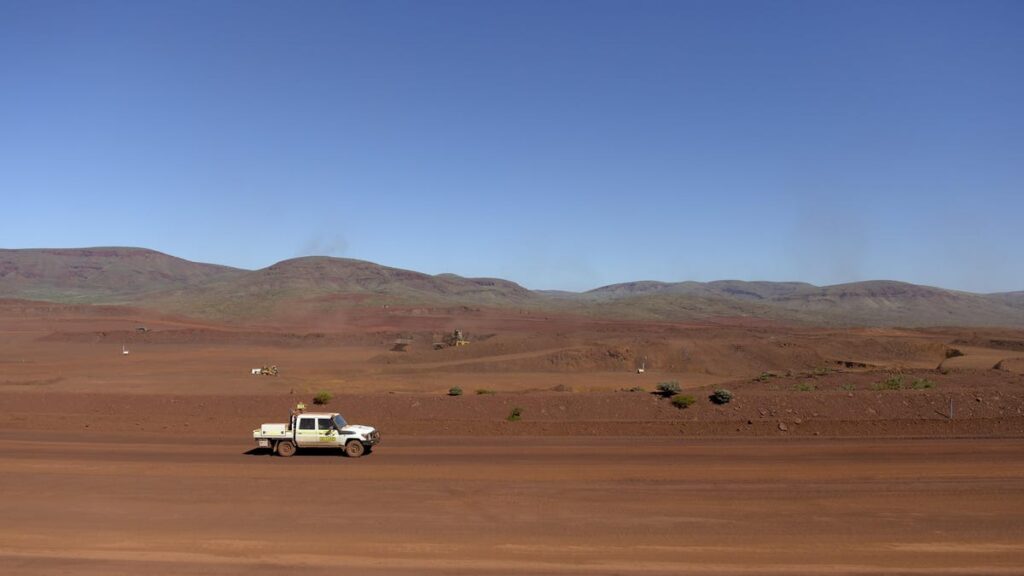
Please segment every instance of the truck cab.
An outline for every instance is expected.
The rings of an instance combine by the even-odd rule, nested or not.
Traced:
[[[349,457],[357,458],[371,451],[374,446],[380,442],[380,434],[374,427],[349,424],[340,413],[314,412],[305,412],[297,409],[292,415],[288,424],[265,424],[252,432],[255,440],[259,448],[269,448],[275,453],[281,456],[292,456],[297,448],[308,449],[343,449]]]

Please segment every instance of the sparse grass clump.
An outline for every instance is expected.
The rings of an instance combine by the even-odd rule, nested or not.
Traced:
[[[521,420],[522,414],[522,409],[518,407],[511,408],[512,409],[507,417],[507,421],[517,421]]]
[[[451,396],[460,396],[463,394],[463,390],[461,387],[456,386],[452,387],[448,390],[448,395]]]
[[[496,393],[494,390],[490,389],[485,389],[481,388],[476,390],[476,394],[479,395],[491,395]]]
[[[816,390],[816,385],[810,382],[801,382],[794,385],[794,390],[802,392],[808,392]]]
[[[900,390],[903,386],[903,381],[902,376],[896,375],[892,375],[884,381],[875,384],[873,388],[880,391],[885,390]]]
[[[642,392],[644,391],[643,387],[639,386],[634,386],[627,389],[625,389],[625,391],[630,392]]]
[[[855,389],[855,385],[851,383],[846,383],[841,385],[841,388],[846,391],[854,391]]]
[[[757,381],[762,382],[766,382],[770,379],[776,377],[776,375],[770,372],[764,371],[756,378]]]
[[[822,367],[814,369],[814,374],[820,376],[826,375],[832,370],[828,367]]]
[[[693,396],[687,395],[675,395],[671,401],[674,406],[680,409],[685,409],[694,404],[696,400]]]
[[[884,381],[874,384],[873,389],[878,391],[893,390],[907,390],[911,389],[916,390],[930,389],[936,386],[935,382],[925,378],[918,378],[909,383],[904,382],[902,376],[894,375]]]
[[[712,402],[719,405],[723,405],[729,403],[733,398],[733,394],[731,391],[724,389],[716,389],[709,397]]]
[[[676,381],[667,381],[658,383],[657,388],[657,393],[666,398],[674,396],[681,392],[680,384]]]
[[[313,398],[313,403],[316,405],[325,405],[329,403],[332,398],[332,394],[326,391],[319,391]]]

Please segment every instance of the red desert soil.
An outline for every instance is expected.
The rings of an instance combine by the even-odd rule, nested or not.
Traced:
[[[1,431],[0,565],[5,575],[72,574],[335,574],[356,571],[363,574],[1019,574],[1024,558],[1024,440],[792,439],[691,440],[660,438],[459,438],[391,437],[372,454],[356,461],[334,455],[301,454],[289,459],[249,453],[246,439],[221,436],[182,442],[171,436],[73,434]]]
[[[1024,332],[1009,330],[823,329],[735,320],[697,324],[616,322],[468,309],[354,310],[344,319],[305,324],[228,326],[116,307],[63,306],[9,301],[0,304],[0,513],[0,574],[278,574],[298,570],[310,574],[549,574],[1019,574],[1024,558]],[[335,394],[327,407],[382,430],[384,443],[359,461],[328,454],[301,454],[288,460],[251,451],[251,430],[263,422],[282,421],[290,407],[323,389]],[[697,403],[683,411],[651,393],[661,381],[677,381]],[[456,327],[467,332],[471,345],[434,351],[431,344]],[[707,399],[714,387],[728,387],[736,399],[721,407]],[[250,368],[277,364],[280,377],[251,376]],[[522,408],[522,421],[505,420],[513,407]],[[452,385],[464,388],[463,397],[446,395]],[[409,343],[405,352],[390,351],[398,341]]]

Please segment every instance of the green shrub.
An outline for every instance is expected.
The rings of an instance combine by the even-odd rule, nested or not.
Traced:
[[[812,383],[808,382],[799,382],[794,387],[795,391],[808,392],[816,390],[816,385]]]
[[[497,393],[494,390],[490,389],[477,389],[476,392],[477,395],[488,395]]]
[[[724,389],[716,389],[709,397],[712,402],[716,404],[723,405],[729,403],[733,398],[733,394],[731,391]]]
[[[902,376],[895,375],[889,377],[884,381],[876,384],[874,388],[877,390],[900,390],[903,386],[903,381]]]
[[[845,383],[847,384],[842,384],[841,387],[843,390],[850,391],[854,391],[855,389],[855,385],[850,383]]]
[[[935,383],[927,379],[915,379],[912,384],[912,388],[916,390],[925,389],[930,389],[935,387]]]
[[[451,396],[460,396],[464,393],[461,387],[455,386],[456,387],[451,387],[448,391],[448,395]]]
[[[514,407],[511,411],[507,418],[508,421],[519,421],[522,416],[522,409],[518,407]]]
[[[814,370],[814,374],[819,376],[824,375],[826,375],[832,370],[828,367],[820,367],[822,368],[817,368]]]
[[[677,395],[672,398],[671,402],[674,406],[680,409],[684,409],[694,404],[696,400],[693,396],[687,395]]]
[[[756,379],[756,380],[761,382],[765,382],[772,378],[776,377],[776,375],[767,371],[763,371]]]
[[[324,405],[328,404],[332,397],[331,393],[324,391],[319,391],[313,398],[313,403],[317,405]]]
[[[658,393],[664,397],[671,397],[680,393],[681,391],[681,387],[677,381],[667,381],[658,383],[657,388]]]

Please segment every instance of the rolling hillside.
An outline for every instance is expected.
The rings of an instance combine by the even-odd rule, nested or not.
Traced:
[[[353,259],[313,257],[291,259],[254,271],[188,261],[150,250],[134,248],[0,250],[0,297],[91,304],[122,303],[202,317],[244,322],[251,318],[271,319],[300,313],[312,317],[360,306],[392,306],[399,308],[460,306],[523,309],[601,317],[656,320],[694,320],[735,317],[834,325],[895,326],[961,325],[1024,326],[1024,291],[984,295],[891,281],[871,281],[821,287],[799,282],[750,282],[731,280],[704,283],[640,281],[606,286],[582,293],[558,291],[532,291],[505,279],[467,278],[452,274],[431,275]]]
[[[209,281],[242,275],[245,271],[224,266],[193,262],[148,249],[117,247],[99,247],[79,249],[0,249],[0,297],[83,303],[134,303],[153,293],[199,285]]]

